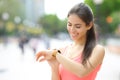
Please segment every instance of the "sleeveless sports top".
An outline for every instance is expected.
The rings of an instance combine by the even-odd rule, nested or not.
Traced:
[[[59,68],[59,72],[61,79],[62,80],[95,80],[97,73],[99,70],[100,69],[101,65],[99,65],[91,72],[86,76],[84,77],[79,77],[68,71],[60,64]],[[71,59],[79,63],[81,62],[81,56],[77,56],[77,57]],[[64,54],[64,53],[63,52],[63,54]]]

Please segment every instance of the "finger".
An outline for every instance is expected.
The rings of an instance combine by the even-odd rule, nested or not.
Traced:
[[[45,52],[41,51],[37,53],[36,56],[38,56],[43,55],[41,54]]]
[[[36,58],[36,60],[37,62],[40,56],[40,53],[37,53]]]
[[[45,58],[41,58],[40,60],[39,58],[39,62],[45,61],[46,59]]]
[[[45,56],[46,51],[45,53],[45,51],[41,51],[37,53],[36,56],[36,60],[37,62],[39,58],[43,56]]]

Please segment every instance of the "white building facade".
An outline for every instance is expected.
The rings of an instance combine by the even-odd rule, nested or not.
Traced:
[[[23,2],[25,5],[25,9],[26,19],[28,22],[37,23],[37,21],[43,14],[44,16],[45,11],[44,6],[44,0],[23,0]]]

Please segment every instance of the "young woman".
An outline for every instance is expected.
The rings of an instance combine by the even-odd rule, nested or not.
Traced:
[[[50,66],[51,66],[52,76],[52,80],[95,80],[97,73],[99,70],[103,61],[104,56],[105,54],[105,50],[103,46],[96,43],[96,38],[94,28],[93,15],[92,11],[89,6],[84,3],[82,3],[75,5],[69,12],[68,14],[67,29],[71,38],[73,41],[73,43],[58,50],[50,50],[40,51],[40,52],[36,54],[36,60],[38,61],[42,61],[47,60]]]

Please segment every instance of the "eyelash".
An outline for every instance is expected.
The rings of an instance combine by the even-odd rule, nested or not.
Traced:
[[[73,26],[71,24],[67,24],[69,26]]]
[[[76,28],[80,28],[80,26],[76,26]]]
[[[75,28],[80,28],[80,26],[75,26]],[[68,24],[68,26],[73,26],[70,24]]]

